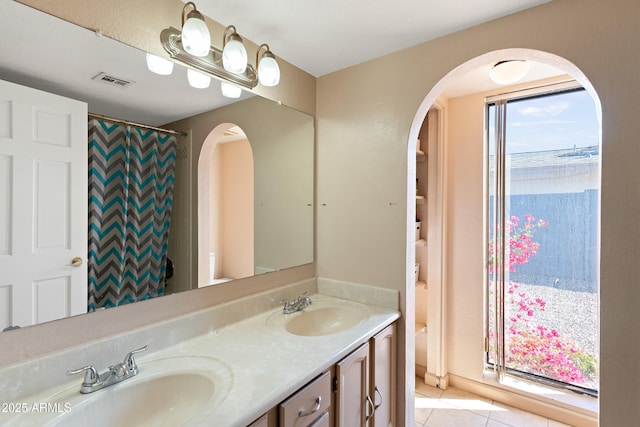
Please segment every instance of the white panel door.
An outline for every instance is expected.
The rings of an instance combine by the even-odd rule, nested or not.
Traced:
[[[26,326],[86,312],[87,306],[87,163],[88,136],[86,103],[62,97],[0,80],[0,330],[10,326]]]

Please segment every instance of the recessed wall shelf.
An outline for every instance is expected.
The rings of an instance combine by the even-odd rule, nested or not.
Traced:
[[[422,204],[426,203],[426,199],[425,196],[417,195],[416,196],[416,204]]]

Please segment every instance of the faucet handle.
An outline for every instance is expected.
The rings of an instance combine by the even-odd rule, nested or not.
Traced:
[[[85,386],[89,386],[89,387],[94,385],[98,383],[99,376],[96,370],[93,366],[90,365],[74,370],[67,370],[66,373],[68,375],[74,375],[80,373],[85,372],[84,380],[82,385]]]
[[[138,349],[130,351],[125,357],[122,364],[126,367],[127,373],[136,375],[138,371],[137,365],[134,358],[134,354],[139,353],[148,349],[148,344]]]
[[[312,301],[310,297],[306,296],[308,292],[306,290],[305,292],[299,295],[298,298],[298,303],[306,304],[306,306],[311,305],[312,303]]]
[[[296,302],[286,299],[280,301],[281,304],[284,304],[283,308],[283,312],[284,314],[288,314],[291,313],[292,309],[292,305]]]

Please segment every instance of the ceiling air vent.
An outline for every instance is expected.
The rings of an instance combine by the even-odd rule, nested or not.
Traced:
[[[113,76],[103,72],[99,73],[99,74],[92,78],[92,80],[98,81],[109,85],[121,88],[125,88],[136,82]]]

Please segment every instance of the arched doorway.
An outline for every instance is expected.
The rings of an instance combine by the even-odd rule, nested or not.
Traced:
[[[232,123],[224,123],[215,127],[206,138],[198,162],[198,288],[240,278],[254,275],[254,220],[253,216],[254,190],[254,169],[252,148],[243,130]]]
[[[426,134],[425,123],[429,123],[429,114],[435,115],[434,123],[441,125],[440,134],[435,136],[438,149],[435,156],[427,155],[429,167],[435,168],[437,181],[427,198],[430,202],[437,200],[437,215],[422,222],[423,236],[439,236],[440,241],[427,243],[439,251],[436,261],[420,268],[419,278],[428,284],[424,300],[429,301],[425,314],[416,306],[416,322],[423,314],[429,331],[425,340],[428,365],[425,376],[434,385],[446,388],[451,378],[483,382],[484,364],[481,356],[484,346],[484,289],[486,241],[484,233],[485,200],[482,195],[485,181],[485,156],[482,131],[473,137],[480,141],[471,151],[465,146],[455,146],[450,142],[463,140],[469,136],[464,134],[472,124],[461,123],[456,127],[451,121],[449,99],[443,97],[458,81],[482,74],[488,79],[488,71],[495,62],[511,59],[524,59],[557,69],[557,75],[566,75],[576,80],[590,95],[594,102],[598,121],[602,120],[599,100],[586,76],[575,66],[565,59],[543,52],[524,49],[506,49],[481,55],[455,68],[433,87],[422,103],[413,120],[408,146],[408,157],[410,164],[416,160],[416,143],[419,138],[424,151],[429,142],[420,137]],[[407,225],[407,265],[420,254],[420,250],[412,238],[416,225],[410,220]],[[408,212],[419,212],[413,199],[416,192],[416,170],[408,168]],[[408,272],[407,289],[408,304],[420,299],[421,288],[414,286],[412,274]],[[482,107],[478,116],[471,119],[483,126],[484,122]],[[415,341],[419,343],[420,324],[416,323]],[[481,87],[475,92],[480,94],[491,89]],[[484,95],[479,95],[479,102],[484,104]],[[598,137],[600,141],[601,127],[599,122]],[[418,183],[418,194],[422,186]]]

